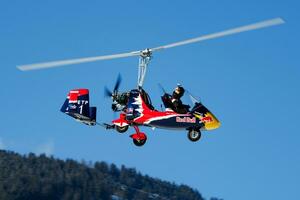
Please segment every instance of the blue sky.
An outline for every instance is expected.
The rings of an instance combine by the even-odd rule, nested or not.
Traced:
[[[207,198],[213,196],[234,200],[267,199],[299,199],[300,139],[298,123],[300,95],[299,90],[299,45],[299,2],[292,0],[216,1],[108,1],[53,1],[0,1],[0,42],[1,86],[0,147],[22,153],[34,152],[38,153],[45,152],[60,158],[71,158],[95,161],[100,160],[136,168],[144,173],[167,180],[187,184],[197,189]],[[284,25],[171,49],[155,54],[150,66],[145,83],[145,89],[149,91],[155,106],[159,108],[160,102],[160,92],[156,83],[161,83],[170,92],[178,82],[200,97],[202,101],[222,122],[221,128],[211,132],[204,132],[202,140],[197,143],[188,142],[186,132],[144,129],[148,136],[147,144],[142,148],[135,148],[127,134],[121,135],[111,131],[107,132],[99,127],[87,127],[58,112],[69,90],[75,88],[90,88],[91,104],[98,107],[98,118],[102,121],[110,121],[114,116],[109,109],[110,101],[103,98],[103,85],[112,86],[119,71],[123,76],[123,83],[120,89],[126,90],[136,86],[138,58],[129,58],[85,64],[41,71],[21,72],[16,69],[16,65],[61,59],[119,53],[156,46],[263,20],[274,17],[282,17],[288,22]]]

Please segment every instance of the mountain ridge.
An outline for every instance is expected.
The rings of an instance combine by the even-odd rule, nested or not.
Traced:
[[[147,175],[143,175],[134,168],[127,168],[123,165],[119,168],[114,164],[109,164],[105,162],[98,162],[86,164],[85,161],[80,162],[70,159],[63,160],[52,157],[48,157],[44,154],[38,155],[31,153],[23,155],[10,151],[0,150],[0,199],[31,199],[29,200],[42,199],[89,199],[106,200],[110,199],[117,200],[142,200],[146,199],[199,200],[204,200],[201,194],[196,190],[184,184],[179,185],[168,181],[164,181],[158,178],[153,178]],[[211,198],[211,200],[219,200],[216,198]]]

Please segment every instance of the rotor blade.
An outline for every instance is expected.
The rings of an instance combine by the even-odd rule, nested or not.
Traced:
[[[122,78],[119,72],[117,79],[117,80],[115,84],[114,90],[113,91],[114,93],[118,91],[120,84],[122,80]]]
[[[84,63],[98,61],[102,60],[106,60],[120,58],[128,57],[133,56],[138,56],[140,55],[140,51],[136,51],[132,52],[119,54],[100,56],[90,57],[73,59],[56,61],[40,63],[25,65],[23,65],[17,66],[18,69],[22,71],[34,70],[41,69],[57,67],[67,65]]]
[[[166,49],[179,46],[193,43],[222,37],[239,33],[254,30],[264,28],[277,25],[284,24],[285,22],[283,19],[279,18],[276,18],[268,20],[252,24],[231,29],[211,34],[205,35],[198,37],[170,44],[150,49],[151,51],[155,51],[159,50]]]
[[[277,25],[285,23],[283,19],[279,18],[275,18],[273,19],[264,21],[248,25],[219,32],[190,39],[179,42],[174,43],[149,49],[151,52],[155,51],[174,47],[188,44],[212,39],[222,37],[239,33],[254,30],[263,28]],[[62,66],[67,65],[84,63],[97,61],[101,60],[105,60],[135,56],[140,56],[142,51],[136,51],[132,52],[110,55],[90,57],[73,59],[64,60],[33,64],[25,65],[20,65],[16,67],[23,71],[50,68]]]

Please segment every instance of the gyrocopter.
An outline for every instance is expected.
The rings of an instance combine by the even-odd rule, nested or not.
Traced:
[[[110,123],[101,123],[97,122],[96,117],[97,111],[96,107],[90,106],[89,93],[89,89],[76,89],[70,90],[64,103],[61,109],[62,112],[72,117],[76,120],[90,126],[100,125],[108,129],[115,129],[118,133],[123,133],[127,131],[129,127],[135,128],[135,133],[130,135],[135,145],[140,146],[144,145],[147,141],[147,137],[145,133],[140,131],[139,127],[143,126],[157,128],[179,130],[186,130],[188,133],[188,139],[194,142],[201,138],[201,131],[206,131],[216,129],[220,126],[220,123],[213,113],[208,110],[203,104],[191,95],[190,96],[193,101],[192,107],[181,103],[179,108],[173,101],[174,96],[164,91],[164,95],[161,98],[165,109],[162,111],[155,109],[148,94],[143,88],[143,84],[145,79],[147,68],[151,60],[153,53],[159,51],[175,47],[226,36],[285,23],[280,17],[223,31],[194,38],[153,48],[147,48],[142,50],[125,53],[110,55],[64,60],[17,66],[17,68],[23,71],[57,67],[67,65],[84,63],[112,59],[135,56],[139,56],[138,75],[138,82],[136,88],[126,92],[120,92],[118,91],[122,77],[118,76],[113,92],[106,88],[104,93],[112,99],[112,107],[113,112],[120,112],[119,119],[115,119]],[[178,88],[182,88],[180,85]]]

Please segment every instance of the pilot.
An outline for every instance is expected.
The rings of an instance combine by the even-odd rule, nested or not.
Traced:
[[[185,105],[184,106],[181,100],[182,95],[183,96],[185,91],[183,87],[179,84],[178,84],[174,91],[173,90],[171,101],[173,105],[174,109],[175,112],[185,114],[183,113],[187,113],[187,109]]]

